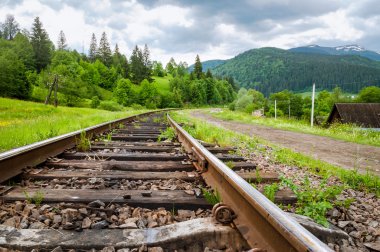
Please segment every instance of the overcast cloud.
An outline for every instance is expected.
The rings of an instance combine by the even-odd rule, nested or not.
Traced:
[[[86,52],[88,51],[91,34],[95,33],[99,42],[101,32],[105,31],[113,47],[117,42],[121,51],[129,56],[134,46],[147,44],[151,50],[152,58],[166,63],[173,56],[177,61],[186,61],[191,65],[198,53],[201,60],[230,58],[249,49],[268,46],[286,49],[303,45],[316,44],[327,46],[335,46],[349,44],[358,44],[370,50],[380,51],[380,5],[377,0],[322,0],[316,1],[294,0],[206,0],[171,0],[163,1],[146,0],[138,1],[108,0],[0,0],[0,22],[4,21],[6,14],[13,14],[22,28],[30,29],[35,16],[39,16],[52,41],[56,43],[60,29],[64,31],[70,48]]]

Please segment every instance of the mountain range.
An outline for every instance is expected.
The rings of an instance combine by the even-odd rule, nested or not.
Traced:
[[[225,60],[213,60],[202,62],[204,72],[209,68],[215,76],[224,77],[233,77],[239,86],[249,88],[254,88],[262,92],[266,95],[286,89],[298,92],[309,91],[312,83],[316,83],[317,89],[332,89],[337,86],[341,87],[344,91],[356,93],[365,86],[371,85],[380,86],[380,54],[365,49],[357,45],[353,45],[334,47],[325,47],[315,45],[300,47],[287,50],[269,47],[249,50],[238,55],[231,59]]]

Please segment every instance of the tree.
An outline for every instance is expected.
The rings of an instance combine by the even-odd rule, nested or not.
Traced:
[[[143,57],[143,53],[142,52],[137,45],[136,45],[132,53],[130,60],[131,79],[133,83],[137,84],[141,83],[141,81],[145,79],[145,69]]]
[[[49,38],[48,34],[44,28],[42,27],[42,23],[40,22],[39,17],[36,17],[33,24],[31,38],[31,43],[33,47],[34,53],[35,62],[37,71],[39,72],[49,64],[50,62],[53,48],[52,43]]]
[[[19,58],[23,63],[27,71],[28,70],[35,70],[35,61],[33,48],[31,43],[30,42],[28,37],[21,33],[18,33],[13,40],[14,51],[18,56]]]
[[[109,67],[111,66],[112,62],[112,53],[109,42],[108,42],[106,33],[104,32],[103,32],[99,43],[98,54],[99,58],[103,63],[105,65]]]
[[[367,103],[380,103],[380,88],[375,86],[370,86],[362,89],[359,93],[358,98],[357,96],[357,101]]]
[[[168,63],[167,62],[166,68],[165,68],[167,72],[174,76],[175,75],[175,71],[177,67],[177,65],[174,59],[172,58],[171,57]]]
[[[97,57],[97,40],[95,35],[93,32],[91,39],[89,51],[89,59],[91,62],[95,62],[95,61]]]
[[[58,40],[57,44],[58,50],[66,50],[67,48],[66,38],[64,32],[61,30],[59,34]]]
[[[125,106],[129,106],[135,101],[136,95],[132,87],[132,83],[127,79],[120,79],[117,81],[117,85],[114,91],[114,94],[116,98],[118,103],[123,105]]]
[[[6,39],[8,40],[12,40],[20,30],[19,27],[19,25],[15,19],[16,18],[12,15],[8,14],[6,17],[5,21],[2,25],[2,36]]]
[[[162,63],[157,61],[153,61],[153,75],[155,76],[162,77],[166,75],[165,70],[163,68]]]
[[[195,76],[197,79],[201,79],[202,75],[202,65],[200,60],[199,55],[197,55],[195,61],[194,68],[193,72]]]
[[[31,92],[31,86],[27,80],[25,74],[25,68],[23,63],[17,56],[13,50],[1,48],[0,49],[0,96],[12,97],[24,99],[29,97]]]
[[[115,68],[118,74],[125,78],[129,78],[129,68],[128,61],[126,57],[120,53],[119,48],[117,43],[115,46],[114,52],[112,56],[112,64]]]
[[[209,68],[206,73],[206,78],[213,78],[213,76]]]

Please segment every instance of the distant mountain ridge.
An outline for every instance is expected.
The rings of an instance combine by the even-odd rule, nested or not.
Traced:
[[[287,50],[293,52],[306,53],[320,54],[327,55],[356,55],[364,57],[370,59],[378,61],[380,61],[380,54],[374,51],[368,50],[358,45],[352,44],[354,45],[348,45],[333,47],[327,47],[316,45],[312,45],[293,48]]]
[[[218,59],[214,60],[208,60],[200,63],[202,63],[203,72],[207,72],[208,69],[210,69],[210,70],[226,62],[226,60],[223,60]],[[194,70],[194,64],[188,67],[188,71],[191,72]]]
[[[346,91],[355,93],[359,91],[362,87],[370,85],[380,86],[380,61],[375,61],[356,53],[362,53],[368,51],[358,46],[349,46],[326,49],[325,47],[313,46],[311,47],[303,47],[292,50],[286,50],[275,48],[262,48],[249,50],[238,55],[211,69],[214,76],[227,77],[233,77],[238,84],[242,87],[253,88],[262,92],[266,95],[286,89],[294,91],[308,91],[314,81],[319,89],[332,89],[336,86],[339,86]],[[338,54],[329,53],[329,50],[335,50]],[[349,52],[355,55],[348,54]]]

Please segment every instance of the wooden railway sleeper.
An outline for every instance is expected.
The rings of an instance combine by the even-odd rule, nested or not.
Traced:
[[[219,203],[215,204],[212,210],[212,215],[215,219],[218,222],[224,224],[230,224],[237,216],[233,210],[228,206],[222,203]]]

